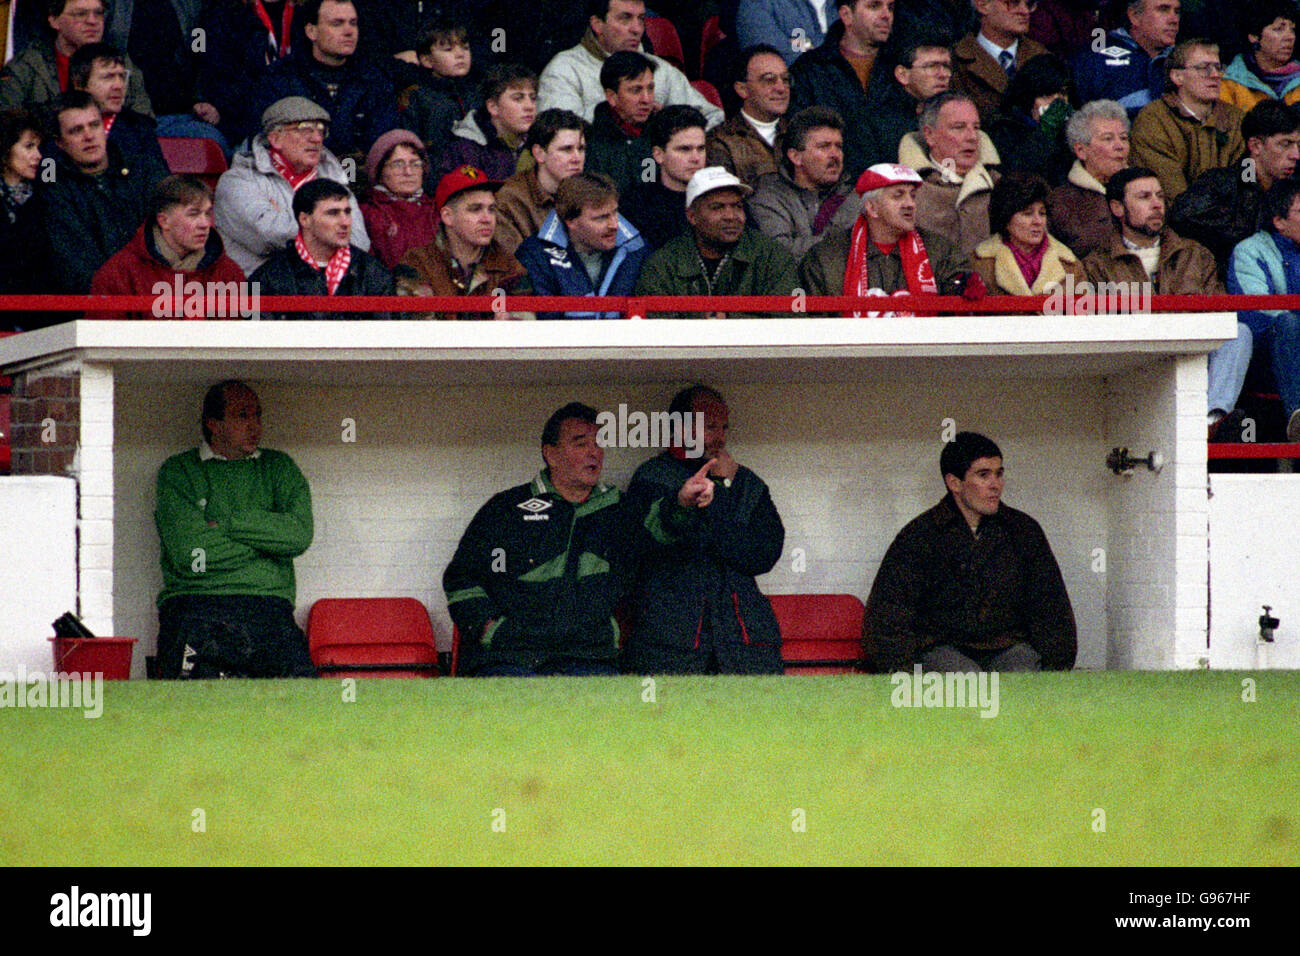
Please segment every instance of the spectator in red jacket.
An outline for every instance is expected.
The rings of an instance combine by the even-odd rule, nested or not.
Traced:
[[[210,188],[194,176],[174,175],[161,179],[152,192],[147,219],[126,246],[107,260],[94,275],[89,292],[100,295],[154,295],[156,300],[152,312],[88,312],[88,319],[241,318],[236,303],[248,295],[239,296],[245,277],[239,266],[224,253],[222,240],[213,227],[213,202]],[[219,314],[207,315],[207,303],[214,303]]]
[[[391,270],[410,249],[425,245],[434,240],[439,220],[434,198],[423,191],[423,176],[429,165],[425,145],[415,133],[404,129],[394,129],[379,137],[369,151],[365,166],[368,179],[374,185],[369,199],[360,206],[371,243],[371,252]]]

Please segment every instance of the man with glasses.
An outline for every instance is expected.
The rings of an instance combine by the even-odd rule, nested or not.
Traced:
[[[1166,203],[1171,203],[1185,191],[1192,180],[1211,169],[1237,165],[1247,151],[1241,128],[1243,117],[1242,110],[1219,99],[1223,69],[1217,45],[1203,39],[1190,39],[1176,45],[1168,58],[1169,93],[1143,108],[1134,122],[1131,133],[1131,164],[1152,169],[1160,180]]]
[[[953,47],[954,75],[952,79],[953,87],[969,95],[975,103],[982,120],[987,124],[996,110],[1011,79],[1024,63],[1035,56],[1047,53],[1046,48],[1028,36],[1031,13],[1037,8],[1036,0],[971,0],[980,22],[977,30],[965,36]]]
[[[83,46],[104,41],[105,7],[102,0],[47,0],[45,12],[48,29],[0,72],[0,110],[31,108],[52,102],[62,92],[70,89],[69,64],[71,57]],[[125,106],[135,112],[153,116],[153,110],[140,73],[127,57],[124,62],[130,74]]]
[[[69,68],[71,88],[89,93],[101,111],[108,141],[117,146],[127,164],[146,173],[151,182],[156,183],[170,174],[158,142],[158,126],[153,118],[138,113],[125,106],[128,84],[132,72],[126,68],[124,51],[108,43],[90,43],[81,47],[71,59]]]
[[[777,170],[776,140],[784,137],[790,100],[790,74],[779,51],[770,45],[762,44],[743,49],[733,63],[733,88],[741,103],[740,109],[727,121],[709,132],[706,144],[706,161],[708,165],[722,166],[750,187],[757,189],[759,177]]]
[[[867,120],[872,147],[871,165],[896,162],[900,141],[909,133],[918,131],[918,119],[922,104],[931,97],[950,90],[953,71],[951,51],[936,34],[922,35],[902,48],[892,72],[892,82],[882,82],[873,86],[868,95],[869,107]]]
[[[215,194],[215,225],[227,245],[227,252],[248,275],[295,238],[299,230],[292,207],[294,193],[305,183],[320,177],[347,185],[349,179],[338,159],[323,145],[330,126],[330,113],[306,98],[290,96],[271,104],[262,115],[262,133],[250,139],[235,153],[230,168],[220,177]],[[355,196],[350,200],[351,212],[352,245],[369,252],[370,243]]]

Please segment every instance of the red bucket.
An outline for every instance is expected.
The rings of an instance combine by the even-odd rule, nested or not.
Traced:
[[[99,672],[105,680],[129,680],[133,648],[138,639],[121,637],[71,638],[52,636],[54,664],[54,672],[59,673],[79,673],[88,678]]]

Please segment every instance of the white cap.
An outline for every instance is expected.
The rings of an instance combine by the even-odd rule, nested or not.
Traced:
[[[738,190],[744,195],[752,194],[753,189],[745,185],[734,175],[721,166],[707,166],[695,172],[689,181],[686,191],[685,206],[690,207],[701,196],[709,192],[724,188],[733,188]]]

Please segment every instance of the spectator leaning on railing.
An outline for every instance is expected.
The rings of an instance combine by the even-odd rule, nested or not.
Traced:
[[[237,301],[238,285],[246,279],[240,267],[225,254],[221,238],[212,225],[212,192],[206,184],[192,176],[175,175],[164,178],[153,189],[145,222],[130,241],[95,273],[90,289],[92,295],[157,295],[156,285],[165,285],[168,306],[162,316],[151,311],[120,312],[104,311],[87,313],[86,319],[221,318],[241,318],[233,308],[221,316],[207,316],[200,310],[186,310],[172,293],[178,276],[184,285],[195,281],[211,291],[213,283],[221,284],[224,303]],[[206,302],[213,298],[205,293],[199,298]]]
[[[505,293],[522,293],[528,290],[527,272],[514,256],[504,251],[494,237],[497,222],[495,194],[503,184],[486,176],[481,170],[467,166],[444,175],[434,195],[440,218],[440,225],[432,242],[408,251],[394,271],[398,294],[424,296],[495,296]],[[535,319],[531,312],[507,311],[503,308],[487,313],[447,313],[412,317],[470,320],[483,319]]]
[[[395,294],[393,277],[380,261],[350,243],[353,200],[348,188],[330,180],[319,179],[303,185],[294,195],[293,208],[300,230],[293,240],[263,263],[250,277],[262,296],[293,295],[328,296],[391,296]],[[263,315],[264,319],[312,320],[389,319],[389,313],[317,312],[270,312]]]
[[[563,180],[557,189],[555,206],[538,233],[524,240],[515,254],[527,270],[533,294],[572,296],[630,296],[650,251],[634,226],[619,214],[619,196],[612,183],[604,174],[583,172]],[[622,317],[621,312],[570,312],[560,313],[539,313],[538,318],[613,319]]]
[[[692,176],[685,195],[689,231],[671,240],[648,259],[636,287],[637,295],[742,296],[794,296],[796,263],[780,245],[746,226],[743,200],[749,188],[721,167],[705,167]],[[725,312],[664,315],[673,318],[728,318]],[[773,317],[775,313],[765,313],[756,317]]]
[[[1004,175],[993,188],[990,204],[990,224],[992,235],[977,247],[972,258],[972,265],[991,294],[1008,295],[1045,295],[1066,286],[1067,276],[1072,276],[1077,284],[1085,280],[1084,270],[1075,254],[1065,244],[1048,234],[1046,203],[1049,188],[1042,177],[1026,172],[1011,172]]]
[[[799,264],[799,284],[811,295],[890,296],[925,293],[982,295],[984,291],[978,277],[969,275],[967,263],[953,243],[942,235],[916,227],[916,193],[923,180],[910,167],[894,164],[877,164],[864,172],[855,186],[862,199],[861,212],[849,231],[835,232],[813,247]]]

